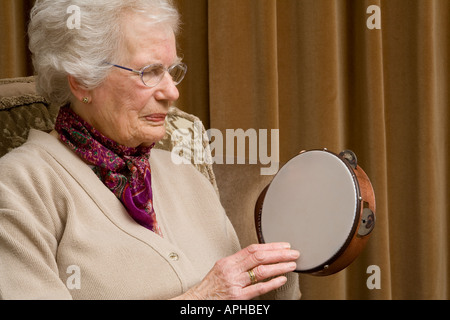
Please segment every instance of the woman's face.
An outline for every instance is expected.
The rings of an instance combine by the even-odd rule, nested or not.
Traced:
[[[148,146],[162,139],[166,133],[164,123],[170,105],[179,98],[179,93],[170,76],[166,71],[163,79],[156,87],[150,88],[143,84],[138,74],[118,68],[113,69],[102,85],[91,92],[92,103],[86,107],[90,110],[87,121],[103,134],[120,144],[130,147]],[[158,26],[148,26],[143,18],[138,16],[131,16],[125,26],[124,34],[127,44],[123,55],[124,61],[111,61],[111,63],[118,64],[136,70],[140,70],[147,65],[159,63],[167,68],[179,61],[177,57],[175,35],[170,28]]]

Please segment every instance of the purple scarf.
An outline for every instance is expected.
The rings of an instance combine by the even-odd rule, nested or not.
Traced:
[[[145,147],[131,148],[120,145],[103,135],[80,117],[68,106],[61,107],[54,129],[59,133],[62,141],[79,156],[88,163],[94,166],[94,171],[100,179],[115,195],[123,204],[132,218],[141,225],[163,237],[156,219],[156,215],[153,206],[153,197],[151,185],[151,170],[149,160],[152,147]]]

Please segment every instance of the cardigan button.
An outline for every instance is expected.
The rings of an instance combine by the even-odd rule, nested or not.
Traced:
[[[173,252],[169,254],[169,258],[174,261],[178,261],[179,259],[179,255],[176,253]]]

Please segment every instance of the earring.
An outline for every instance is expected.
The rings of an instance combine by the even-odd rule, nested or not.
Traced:
[[[85,104],[89,104],[90,101],[88,97],[84,97],[82,100],[83,103]]]

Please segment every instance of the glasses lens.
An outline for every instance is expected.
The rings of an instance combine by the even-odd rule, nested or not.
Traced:
[[[164,75],[165,71],[164,67],[161,65],[153,65],[144,69],[142,75],[142,79],[145,84],[150,87],[153,87],[159,84],[159,83],[162,79]]]
[[[176,85],[178,85],[180,83],[181,83],[185,76],[187,71],[187,66],[184,64],[178,64],[173,66],[168,70],[168,71],[172,78],[175,84]]]
[[[144,69],[142,73],[142,79],[145,84],[149,87],[155,87],[160,83],[163,78],[166,71],[162,65],[153,65]],[[182,63],[170,67],[167,71],[171,76],[173,80],[175,85],[178,85],[183,80],[185,76],[187,71],[187,66]]]

